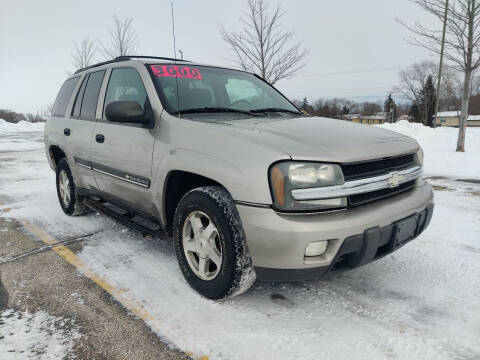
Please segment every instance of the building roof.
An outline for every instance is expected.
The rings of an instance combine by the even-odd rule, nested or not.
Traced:
[[[340,116],[344,119],[348,119],[359,118],[361,117],[361,114],[344,114]]]
[[[367,119],[372,119],[385,120],[385,116],[379,115],[373,115],[369,116],[362,116],[362,118]]]
[[[460,111],[447,111],[443,112],[438,112],[438,118],[459,117],[458,116],[460,115]],[[480,115],[469,115],[467,121],[476,121],[480,120]]]
[[[349,120],[356,119],[361,119],[380,120],[385,120],[385,116],[379,115],[378,114],[380,113],[378,113],[374,115],[364,115],[366,116],[359,114],[349,114],[341,115],[340,117],[343,119]]]
[[[445,111],[443,112],[438,112],[438,117],[455,117],[459,115],[459,112],[455,111]]]

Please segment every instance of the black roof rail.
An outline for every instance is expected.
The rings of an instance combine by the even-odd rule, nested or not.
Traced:
[[[140,55],[123,55],[118,57],[117,57],[114,59],[125,60],[133,59],[137,58],[144,59],[150,59],[148,58],[154,59],[158,59],[163,60],[174,61],[189,62],[191,61],[181,59],[165,57],[152,56]]]
[[[129,60],[128,58],[121,58],[117,57],[117,58],[110,60],[98,63],[76,70],[74,74],[93,68],[108,64],[117,62]]]
[[[115,58],[111,60],[106,61],[91,65],[87,67],[76,70],[74,74],[93,68],[108,64],[122,61],[126,61],[137,58],[144,59],[150,59],[148,58],[155,59],[166,60],[170,61],[191,62],[187,60],[165,57],[152,56],[136,55],[123,55]]]

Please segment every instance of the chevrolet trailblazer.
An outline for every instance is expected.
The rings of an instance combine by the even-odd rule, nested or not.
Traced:
[[[420,234],[428,226],[433,210],[432,188],[422,180],[423,154],[417,142],[410,138],[381,128],[332,119],[307,116],[300,111],[281,93],[258,76],[242,71],[166,58],[138,56],[124,56],[79,70],[64,83],[56,99],[52,116],[45,127],[45,145],[50,165],[56,172],[56,184],[60,206],[67,215],[84,215],[87,206],[102,210],[136,229],[152,228],[172,235],[179,266],[186,280],[197,292],[211,299],[220,299],[238,294],[249,288],[256,279],[271,281],[293,281],[317,278],[329,272],[355,268],[395,251]]]

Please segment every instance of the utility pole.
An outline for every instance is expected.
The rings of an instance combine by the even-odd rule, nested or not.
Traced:
[[[443,30],[441,48],[439,66],[437,86],[436,96],[435,103],[435,116],[433,120],[433,127],[435,128],[436,127],[439,105],[440,91],[442,72],[443,62],[445,42],[446,31],[447,21],[448,14],[449,0],[446,0],[444,17]]]

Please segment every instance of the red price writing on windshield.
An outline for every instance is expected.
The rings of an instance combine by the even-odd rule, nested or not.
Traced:
[[[154,75],[158,77],[175,77],[184,78],[199,79],[203,79],[198,69],[192,67],[172,65],[151,65],[150,67]]]

